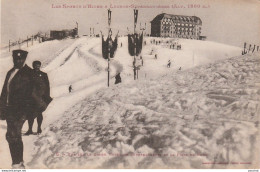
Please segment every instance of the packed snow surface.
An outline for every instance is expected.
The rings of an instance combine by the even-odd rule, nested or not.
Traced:
[[[42,56],[37,59],[44,62],[43,71],[47,72],[51,83],[51,95],[54,99],[44,114],[43,134],[37,136],[23,137],[25,148],[24,158],[27,168],[236,168],[258,166],[257,147],[259,131],[259,93],[260,74],[259,53],[239,56],[241,52],[240,48],[230,46],[207,41],[162,39],[156,38],[145,38],[146,43],[141,54],[145,62],[138,73],[139,80],[134,81],[132,64],[133,58],[128,54],[127,45],[127,38],[123,37],[119,39],[119,44],[115,58],[111,60],[110,88],[107,87],[107,62],[101,56],[101,38],[82,38],[74,40],[52,41],[36,45],[39,47],[29,49],[29,53],[39,54],[53,43],[60,44],[59,48],[53,49],[46,57]],[[0,166],[8,168],[11,163],[9,150],[4,135],[6,128],[6,123],[1,121],[0,143],[4,147],[0,149],[6,159],[0,161]],[[12,62],[9,54],[5,52],[6,56],[1,56],[1,75],[0,80],[2,85],[7,70],[11,68]],[[174,41],[182,45],[182,50],[170,49],[166,42]],[[121,71],[122,83],[114,86],[114,75]],[[27,63],[31,63],[37,57],[32,55],[28,57]],[[163,42],[159,45],[150,42],[154,39]],[[170,59],[172,63],[170,68],[165,67]],[[69,84],[73,89],[72,93],[68,93]],[[27,125],[24,125],[23,131],[27,131]]]
[[[35,143],[36,147],[34,158],[29,164],[36,168],[40,164],[47,168],[63,168],[65,163],[68,168],[161,168],[228,168],[249,167],[258,163],[256,155],[258,134],[259,102],[260,64],[259,57],[247,56],[234,58],[221,62],[182,72],[172,73],[155,80],[146,80],[114,86],[108,89],[98,91],[95,95],[90,96],[74,106],[64,113],[63,117],[48,127]]]

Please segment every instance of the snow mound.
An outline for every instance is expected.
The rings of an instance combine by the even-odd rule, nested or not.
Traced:
[[[64,113],[62,117],[45,129],[35,144],[35,153],[31,161],[27,165],[32,168],[155,168],[259,168],[257,153],[259,140],[259,114],[260,91],[259,87],[260,79],[260,54],[255,54],[236,57],[183,71],[173,71],[159,78],[153,79],[146,79],[116,85],[107,89],[99,90],[96,94],[86,98]]]

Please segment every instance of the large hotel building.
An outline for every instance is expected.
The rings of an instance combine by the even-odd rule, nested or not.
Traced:
[[[207,38],[205,36],[201,36],[201,32],[202,22],[200,18],[195,16],[189,16],[175,15],[163,13],[158,15],[151,21],[151,36],[158,37],[169,37],[176,38],[197,39],[203,39]]]

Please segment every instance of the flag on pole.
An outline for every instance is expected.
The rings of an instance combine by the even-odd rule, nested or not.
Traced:
[[[104,59],[108,59],[108,53],[110,53],[110,58],[114,58],[115,53],[117,49],[118,40],[118,36],[117,34],[114,40],[112,40],[112,32],[110,29],[109,35],[105,41],[103,34],[102,37],[102,55]]]
[[[137,34],[128,34],[128,50],[130,55],[133,56],[137,56],[141,53],[142,49],[143,37],[143,32],[141,35],[136,33]],[[136,55],[134,50],[135,48],[135,41],[136,43]]]

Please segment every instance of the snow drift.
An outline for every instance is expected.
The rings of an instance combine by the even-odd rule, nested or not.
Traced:
[[[150,79],[117,85],[110,88],[101,90],[83,100],[64,113],[62,118],[49,126],[35,143],[35,153],[32,160],[28,165],[33,168],[127,168],[245,168],[259,167],[257,154],[259,139],[259,100],[260,67],[259,54],[237,57],[184,71],[172,72],[156,80]]]

